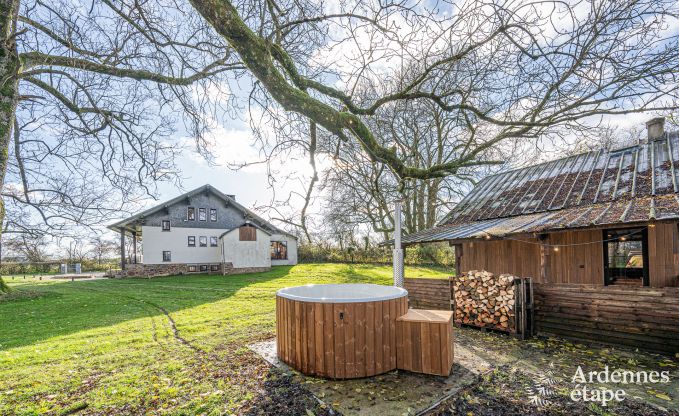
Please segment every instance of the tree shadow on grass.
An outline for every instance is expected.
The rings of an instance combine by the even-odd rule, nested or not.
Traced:
[[[15,286],[14,292],[24,292],[32,296],[16,296],[0,302],[0,315],[4,324],[0,326],[0,351],[33,344],[53,337],[66,335],[85,330],[114,325],[125,321],[156,316],[226,299],[253,285],[286,277],[293,266],[276,266],[271,271],[260,273],[223,276],[219,275],[198,275],[161,277],[149,279],[124,279],[68,282],[54,282],[36,281]],[[274,301],[274,295],[266,290],[255,290],[242,302]]]

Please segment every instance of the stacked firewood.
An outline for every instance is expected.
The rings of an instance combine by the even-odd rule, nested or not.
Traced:
[[[455,323],[464,324],[501,330],[515,333],[515,295],[514,276],[507,274],[496,276],[490,272],[482,271],[469,271],[453,279],[453,285],[455,308]]]

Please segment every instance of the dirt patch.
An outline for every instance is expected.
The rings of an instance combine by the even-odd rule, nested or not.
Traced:
[[[317,416],[326,415],[338,415],[330,407],[325,404],[318,401],[310,391],[296,380],[292,375],[274,367],[268,374],[257,395],[249,403],[245,408],[240,409],[240,413],[248,416],[263,415],[313,415]]]

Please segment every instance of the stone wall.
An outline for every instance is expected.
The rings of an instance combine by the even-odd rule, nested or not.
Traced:
[[[191,275],[196,274],[216,274],[229,275],[251,273],[264,272],[272,269],[269,267],[250,267],[234,268],[231,262],[221,264],[221,271],[211,271],[209,267],[207,271],[203,271],[189,272],[189,264],[176,264],[172,263],[162,264],[128,264],[125,271],[120,274],[124,277],[136,277],[140,276],[145,277],[163,276],[187,274]]]
[[[272,267],[244,267],[240,268],[225,268],[223,275],[231,275],[251,273],[256,273],[270,271]]]
[[[166,264],[127,264],[123,274],[126,276],[162,276],[184,274],[188,273],[188,265],[184,264],[175,264],[170,263]]]

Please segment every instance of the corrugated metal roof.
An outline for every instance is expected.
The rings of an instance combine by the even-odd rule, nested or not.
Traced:
[[[624,149],[594,151],[494,175],[484,178],[435,228],[412,234],[403,238],[403,243],[450,240],[535,232],[562,229],[679,218],[679,132],[672,132],[660,139]]]
[[[538,233],[567,229],[630,223],[644,222],[651,219],[656,220],[679,219],[679,195],[672,194],[654,197],[647,197],[624,201],[615,201],[553,211],[502,218],[489,219],[463,223],[445,224],[426,230],[411,234],[402,238],[404,244],[492,237],[502,237],[513,234]]]

